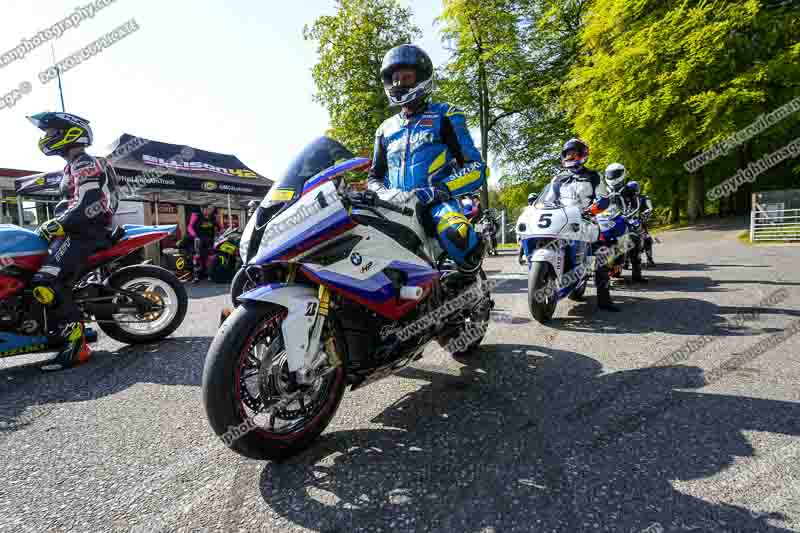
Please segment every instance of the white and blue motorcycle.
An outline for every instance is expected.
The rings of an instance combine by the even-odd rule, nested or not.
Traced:
[[[537,322],[545,323],[553,317],[559,301],[566,297],[579,301],[584,294],[593,270],[592,244],[613,233],[625,224],[622,214],[612,208],[596,216],[593,221],[584,218],[581,206],[574,200],[567,198],[557,198],[548,184],[533,205],[526,208],[518,220],[516,230],[528,264],[528,301],[531,314]]]
[[[211,427],[234,452],[255,459],[284,459],[310,446],[333,418],[348,384],[354,390],[393,373],[421,357],[427,345],[434,340],[457,356],[475,350],[482,342],[493,305],[484,271],[469,275],[454,271],[434,236],[427,234],[415,194],[390,191],[386,196],[348,191],[344,174],[369,166],[369,159],[358,158],[334,140],[323,137],[306,147],[275,184],[244,230],[240,244],[249,285],[236,298],[240,305],[225,319],[207,354],[202,383],[203,402]]]

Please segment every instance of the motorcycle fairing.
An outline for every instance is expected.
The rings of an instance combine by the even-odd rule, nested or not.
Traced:
[[[10,224],[1,224],[0,229],[0,266],[8,263],[12,263],[21,268],[33,272],[38,271],[48,254],[47,242],[35,232]],[[13,291],[0,288],[0,297],[6,296],[4,293]],[[15,285],[9,281],[3,285]]]
[[[371,164],[371,160],[364,158],[355,158],[340,163],[332,167],[326,169],[307,181],[303,186],[302,195],[306,195],[344,172],[355,171],[365,168]]]
[[[262,239],[258,252],[248,263],[260,265],[275,261],[289,261],[322,243],[331,240],[354,227],[355,223],[351,220],[347,210],[339,199],[335,198],[335,186],[329,181],[320,186],[318,195],[306,195],[297,200],[291,207],[275,216],[269,222],[265,232],[269,232],[271,227],[276,227],[285,222],[290,226],[287,230],[268,239]],[[302,220],[289,223],[291,218],[300,215],[303,208],[310,213],[303,216]],[[324,208],[319,196],[324,194]]]
[[[12,356],[27,353],[32,353],[45,350],[52,345],[48,336],[30,336],[18,335],[13,333],[0,331],[0,358]]]
[[[542,239],[530,238],[522,242],[525,254],[531,257],[529,267],[535,262],[548,262],[552,267],[555,273],[558,284],[557,300],[564,298],[574,290],[587,281],[587,276],[583,276],[576,281],[566,286],[560,286],[565,274],[564,255],[569,254],[572,266],[570,272],[574,272],[580,266],[577,262],[580,258],[585,265],[591,260],[591,246],[587,243],[576,241],[563,245],[563,252],[558,248],[550,246],[536,247],[537,243]],[[583,253],[578,253],[578,247],[584,247]],[[546,240],[553,242],[550,238]]]
[[[390,320],[399,320],[418,305],[418,300],[400,300],[397,296],[396,291],[389,277],[380,270],[375,270],[375,274],[366,279],[358,279],[332,270],[325,267],[309,264],[303,264],[301,269],[305,275],[315,282],[328,287],[333,291],[361,304],[378,314]],[[386,268],[397,270],[405,273],[407,278],[406,285],[421,287],[423,291],[422,298],[427,297],[434,285],[439,280],[440,273],[428,267],[400,261],[392,261]]]
[[[7,224],[0,224],[0,258],[13,257],[33,255],[47,253],[47,242],[42,239],[36,232],[15,225]]]
[[[88,263],[91,267],[107,261],[125,256],[147,245],[158,241],[175,232],[177,227],[176,225],[143,226],[141,225],[123,225],[124,234],[120,240],[115,243],[112,247],[100,251],[90,256]]]

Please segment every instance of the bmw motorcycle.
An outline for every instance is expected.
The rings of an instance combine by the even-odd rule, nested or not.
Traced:
[[[253,459],[283,459],[311,446],[335,415],[347,386],[353,391],[387,376],[421,358],[427,345],[435,340],[459,357],[481,345],[493,304],[484,271],[469,275],[450,269],[451,261],[428,232],[415,194],[392,191],[381,197],[372,192],[349,192],[342,174],[369,167],[370,160],[356,157],[338,142],[323,136],[307,146],[275,184],[245,228],[241,243],[248,259],[245,268],[255,287],[238,296],[240,304],[223,322],[208,351],[202,379],[203,402],[211,428],[234,452]]]
[[[593,271],[592,243],[608,240],[624,231],[625,220],[620,213],[613,209],[597,215],[594,222],[584,218],[581,207],[569,199],[560,199],[551,191],[551,185],[547,185],[535,203],[524,210],[517,222],[517,231],[528,265],[528,303],[531,314],[538,323],[545,323],[553,317],[559,301],[567,297],[574,300],[581,300]]]
[[[80,320],[95,323],[110,337],[120,342],[131,344],[151,343],[163,339],[175,331],[181,324],[187,311],[188,299],[184,288],[172,273],[160,267],[149,265],[122,266],[129,255],[174,233],[176,226],[149,226],[125,225],[116,228],[110,236],[111,247],[97,252],[88,258],[88,265],[72,288],[74,301],[82,314]],[[12,225],[0,225],[0,357],[57,350],[64,346],[61,336],[49,334],[52,324],[48,323],[48,310],[33,297],[29,282],[48,256],[48,242],[36,232]],[[94,343],[97,339],[96,332],[87,328],[87,340]]]

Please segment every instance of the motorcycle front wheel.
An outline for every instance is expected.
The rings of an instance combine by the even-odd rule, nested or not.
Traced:
[[[213,430],[231,450],[245,457],[261,460],[284,460],[308,448],[326,428],[335,414],[343,396],[346,383],[344,365],[339,365],[315,380],[311,386],[299,392],[291,384],[281,326],[286,316],[286,309],[272,304],[247,302],[237,308],[223,324],[213,341],[206,358],[202,381],[202,398],[208,420]],[[340,336],[334,336],[334,344],[338,353],[345,345]]]
[[[530,312],[536,321],[543,324],[550,320],[554,315],[557,304],[557,298],[555,293],[556,279],[555,274],[550,264],[546,262],[539,261],[533,262],[529,271],[528,286],[528,300]]]

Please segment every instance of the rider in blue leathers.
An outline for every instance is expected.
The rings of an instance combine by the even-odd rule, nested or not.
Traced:
[[[419,47],[412,45],[401,45],[390,50],[383,59],[381,75],[390,105],[401,107],[401,112],[385,121],[376,132],[373,161],[369,174],[369,189],[378,192],[387,189],[415,191],[419,199],[427,208],[423,217],[430,233],[436,236],[440,244],[462,272],[473,273],[480,268],[482,253],[482,242],[463,212],[457,197],[477,191],[486,181],[487,169],[469,133],[464,113],[450,104],[429,102],[432,89],[433,65],[428,55]]]

